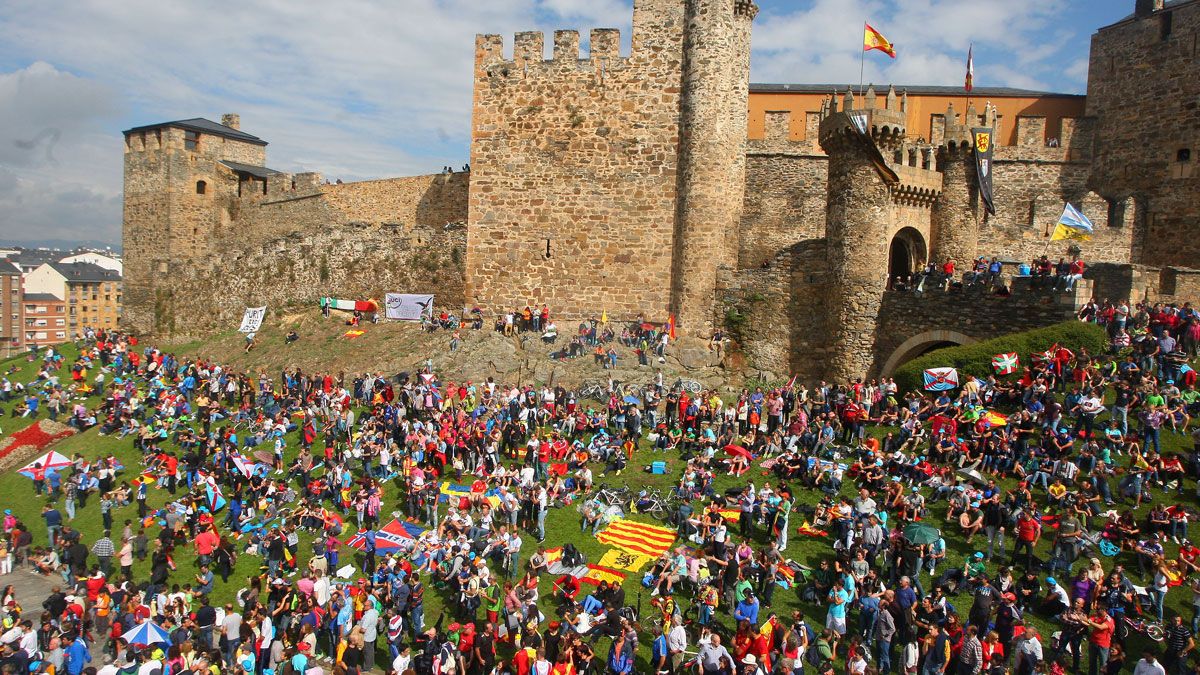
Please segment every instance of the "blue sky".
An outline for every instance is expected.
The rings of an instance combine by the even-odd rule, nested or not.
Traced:
[[[217,120],[222,112],[240,112],[243,129],[269,140],[269,165],[286,171],[313,170],[344,180],[423,173],[466,162],[469,140],[473,35],[484,32],[504,34],[509,48],[514,31],[620,27],[627,52],[632,0],[346,0],[333,3],[302,0],[246,0],[214,9],[210,2],[147,0],[69,0],[54,7],[29,0],[0,2],[0,241],[88,240],[120,243],[122,128],[201,115]],[[862,21],[868,20],[899,47],[896,61],[873,51],[866,56],[866,80],[880,84],[961,84],[967,45],[975,44],[976,84],[1080,92],[1086,88],[1088,42],[1095,29],[1131,14],[1134,0],[761,0],[753,36],[752,80],[756,82],[850,83],[858,81]]]

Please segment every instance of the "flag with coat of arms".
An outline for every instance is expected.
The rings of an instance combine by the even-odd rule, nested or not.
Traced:
[[[952,367],[937,367],[923,370],[924,389],[928,391],[944,391],[959,387],[959,377],[956,369]]]
[[[998,375],[1007,375],[1016,372],[1020,364],[1018,353],[1002,353],[993,356],[991,363],[994,370]]]

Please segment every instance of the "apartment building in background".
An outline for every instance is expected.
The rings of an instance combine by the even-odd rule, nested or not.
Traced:
[[[59,344],[68,341],[68,318],[66,308],[66,300],[50,293],[25,293],[22,304],[24,311],[24,346],[38,348]]]
[[[116,328],[121,314],[122,276],[120,272],[87,262],[47,262],[25,275],[24,288],[25,294],[51,295],[65,300],[67,339],[75,339],[83,336],[88,328],[95,330]]]
[[[22,271],[18,266],[7,260],[0,260],[0,348],[0,356],[5,356],[14,350],[22,350],[24,347],[22,291]]]

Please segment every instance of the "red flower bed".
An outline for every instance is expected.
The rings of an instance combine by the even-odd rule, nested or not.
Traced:
[[[74,428],[45,420],[39,421],[22,430],[11,435],[0,443],[0,460],[21,449],[30,449],[43,450],[56,441],[76,433]]]

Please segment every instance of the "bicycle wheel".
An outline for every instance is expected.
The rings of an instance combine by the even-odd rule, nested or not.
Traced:
[[[1146,623],[1144,626],[1144,630],[1147,637],[1154,641],[1159,642],[1163,640],[1165,636],[1165,632],[1161,625],[1154,623]]]

